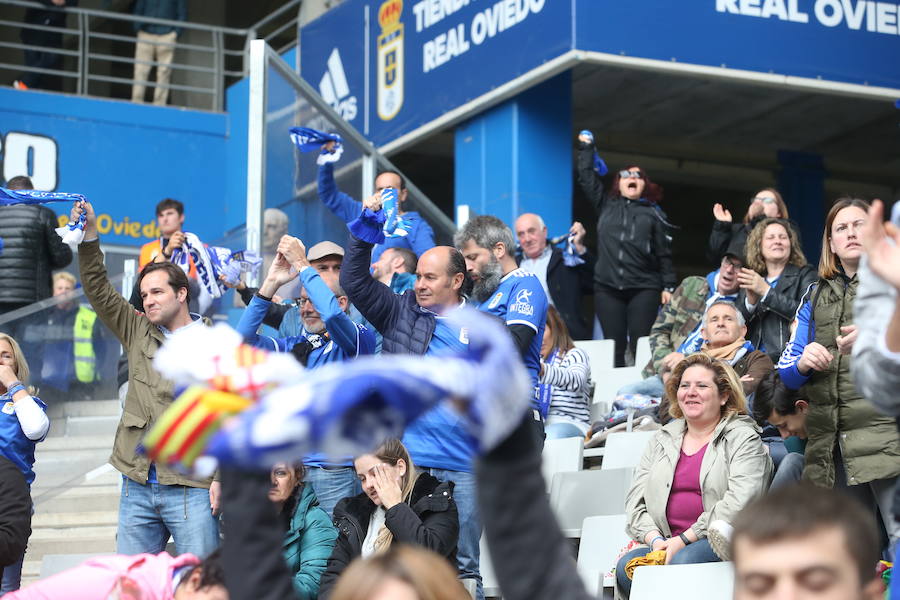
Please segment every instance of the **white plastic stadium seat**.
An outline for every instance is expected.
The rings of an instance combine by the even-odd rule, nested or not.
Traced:
[[[635,570],[630,596],[631,600],[658,600],[662,598],[669,600],[731,600],[733,596],[734,577],[732,562],[640,567]]]
[[[584,519],[592,516],[613,515],[625,513],[625,498],[632,481],[633,469],[611,469],[609,470],[586,470],[556,474],[551,485],[550,502],[562,532],[566,537],[577,538],[581,536],[581,529]]]
[[[651,357],[651,351],[649,339],[649,336],[639,337],[636,345],[635,362],[634,366],[643,369],[649,361]]]
[[[642,380],[641,373],[642,368],[634,367],[621,367],[598,372],[592,370],[592,377],[595,383],[595,390],[593,400],[593,404],[604,403],[607,407],[607,411],[612,404],[619,389],[625,385],[637,382]]]
[[[615,567],[615,562],[619,552],[623,548],[629,543],[629,537],[625,531],[627,516],[623,514],[588,517],[583,522],[581,539],[578,552],[577,565],[578,571],[590,595],[600,597],[601,587],[614,587],[614,576],[604,583],[604,575]]]
[[[614,368],[614,340],[608,340],[583,340],[575,341],[575,346],[585,351],[588,356],[592,375],[595,382],[597,381],[597,373]]]
[[[601,469],[618,469],[638,466],[645,449],[649,442],[657,432],[653,431],[612,432],[607,438]]]
[[[542,456],[542,473],[545,480],[548,493],[554,476],[557,472],[569,472],[581,470],[583,465],[584,439],[572,437],[559,439],[545,440]]]

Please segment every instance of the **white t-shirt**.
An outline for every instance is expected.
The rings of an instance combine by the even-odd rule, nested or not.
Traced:
[[[381,529],[385,522],[386,518],[386,512],[383,507],[379,506],[373,512],[370,519],[367,533],[361,549],[361,555],[364,559],[370,556],[375,552],[375,542]]]

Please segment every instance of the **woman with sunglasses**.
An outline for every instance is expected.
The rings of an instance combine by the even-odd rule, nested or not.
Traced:
[[[669,232],[671,228],[658,204],[662,197],[662,189],[651,181],[638,166],[631,166],[617,173],[609,191],[605,190],[600,174],[594,167],[595,154],[592,136],[584,132],[579,135],[578,166],[578,180],[586,194],[593,202],[598,215],[597,228],[598,256],[594,270],[595,309],[605,336],[615,340],[615,367],[625,366],[626,341],[630,340],[632,357],[638,338],[648,335],[657,315],[659,304],[668,302],[677,283],[671,252]]]
[[[713,207],[713,214],[715,219],[708,243],[707,259],[714,264],[719,264],[733,238],[738,239],[743,246],[750,232],[762,219],[769,218],[789,219],[788,209],[780,193],[773,188],[765,188],[756,193],[751,199],[747,212],[741,223],[733,223],[731,212],[720,203],[716,203]],[[791,227],[798,235],[796,226],[792,223]]]

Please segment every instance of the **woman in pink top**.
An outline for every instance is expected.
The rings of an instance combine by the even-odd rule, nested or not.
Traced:
[[[157,555],[148,554],[104,556],[90,559],[78,566],[34,583],[3,597],[9,600],[106,600],[110,599],[125,600],[228,600],[229,594],[225,587],[224,574],[218,550],[202,561],[192,554],[183,554],[175,558],[164,552]]]
[[[730,522],[749,501],[765,492],[771,479],[772,462],[759,436],[759,428],[747,414],[745,398],[740,380],[728,364],[699,353],[689,356],[677,365],[666,386],[672,420],[657,433],[646,448],[626,500],[627,530],[631,537],[644,545],[625,555],[618,563],[616,573],[620,595],[628,598],[631,582],[624,573],[624,567],[631,558],[644,555],[651,550],[666,550],[666,564],[683,564],[719,561],[707,537],[708,525],[715,520]]]

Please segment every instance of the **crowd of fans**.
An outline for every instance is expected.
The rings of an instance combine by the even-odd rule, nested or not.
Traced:
[[[290,237],[286,219],[269,212],[261,287],[236,286],[246,306],[236,328],[248,345],[290,354],[309,369],[380,353],[437,356],[465,353],[469,333],[451,314],[472,305],[504,323],[532,382],[531,408],[509,437],[481,457],[478,442],[455,412],[442,404],[366,455],[337,457],[315,454],[276,464],[268,475],[227,470],[199,479],[154,462],[134,449],[174,399],[173,384],[154,370],[153,357],[166,340],[210,323],[198,301],[195,262],[171,262],[187,238],[183,204],[167,198],[155,209],[162,237],[141,249],[141,273],[128,301],[108,281],[92,205],[77,202],[71,219],[87,218],[76,267],[89,308],[68,300],[77,281],[69,272],[54,275],[52,291],[62,297],[43,332],[53,332],[40,355],[28,355],[28,326],[0,337],[0,386],[5,404],[0,425],[0,468],[21,473],[0,483],[5,527],[0,527],[0,563],[16,576],[3,591],[17,589],[29,519],[21,504],[33,479],[34,447],[47,433],[46,407],[29,384],[28,361],[45,365],[40,378],[53,395],[90,397],[102,322],[121,343],[127,371],[123,408],[110,462],[122,476],[116,557],[93,561],[12,594],[11,598],[49,597],[77,581],[96,595],[126,583],[169,598],[466,598],[462,580],[481,599],[480,540],[485,530],[504,598],[587,598],[550,510],[540,475],[540,450],[546,438],[591,438],[617,421],[615,413],[591,423],[592,391],[606,383],[574,340],[587,339],[595,316],[613,346],[616,368],[634,359],[638,338],[649,335],[651,357],[638,380],[618,390],[619,398],[660,424],[639,462],[624,506],[631,543],[616,564],[617,594],[628,597],[635,565],[735,561],[735,597],[760,599],[793,586],[829,598],[877,598],[883,591],[875,572],[878,557],[890,558],[898,538],[896,483],[900,470],[900,438],[895,417],[900,411],[900,231],[884,220],[882,203],[842,197],[828,210],[818,271],[807,263],[783,198],[771,187],[756,193],[741,224],[717,203],[707,251],[714,270],[677,282],[670,247],[675,230],[661,208],[662,191],[637,164],[621,170],[604,186],[591,136],[581,132],[577,150],[578,180],[597,209],[597,253],[584,246],[585,227],[576,221],[558,248],[539,214],[522,214],[512,229],[495,216],[479,215],[460,226],[452,246],[435,246],[430,226],[418,213],[408,212],[406,183],[396,171],[377,174],[374,196],[358,201],[337,190],[331,161],[318,167],[320,200],[349,225],[347,244]],[[24,281],[0,290],[3,312],[51,296],[51,270],[65,267],[72,255],[55,235],[45,209],[30,206],[1,208],[0,233],[5,243],[0,269],[5,282]],[[395,190],[405,228],[388,233],[383,226],[385,190]],[[582,300],[593,291],[595,314],[584,315]],[[36,263],[24,270],[5,263],[26,257]],[[162,553],[171,534],[178,558]],[[25,177],[6,185],[30,187]]]

